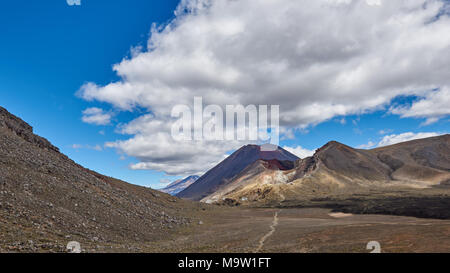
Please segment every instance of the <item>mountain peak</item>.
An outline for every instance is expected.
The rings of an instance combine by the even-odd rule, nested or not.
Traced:
[[[317,196],[340,195],[347,196],[359,191],[364,192],[368,189],[373,189],[390,192],[393,185],[407,189],[435,187],[446,188],[450,179],[450,163],[448,155],[450,154],[450,139],[449,135],[435,137],[415,140],[370,150],[356,149],[336,141],[330,141],[319,149],[314,155],[295,162],[274,160],[260,160],[231,178],[227,179],[216,191],[203,198],[203,202],[233,205],[242,204],[278,204],[287,200],[303,200],[307,196]]]
[[[231,155],[240,156],[246,155],[247,156],[251,155],[255,161],[259,159],[264,160],[275,160],[273,159],[279,160],[286,161],[284,160],[291,161],[295,161],[299,159],[298,157],[284,149],[278,146],[270,144],[257,145],[253,144],[249,144],[242,147]]]
[[[339,142],[332,140],[334,141],[329,141],[328,143],[323,146],[325,147],[334,147],[347,146]]]
[[[328,152],[331,150],[354,150],[354,149],[346,145],[336,141],[329,141],[329,142],[320,148],[316,150],[315,156],[320,155],[328,151]]]
[[[268,161],[272,160],[285,161],[297,161],[299,158],[291,153],[278,146],[273,151],[270,149],[263,149],[267,147],[252,144],[250,145],[245,145],[236,151],[200,178],[193,184],[178,194],[177,196],[194,200],[200,200],[204,197],[214,192],[221,187],[227,184],[231,179],[253,163],[259,160]],[[271,166],[275,166],[272,161]]]
[[[187,177],[186,178],[177,180],[169,184],[169,185],[162,189],[160,189],[160,191],[173,195],[175,195],[191,185],[200,178],[200,177],[196,175],[192,175]]]

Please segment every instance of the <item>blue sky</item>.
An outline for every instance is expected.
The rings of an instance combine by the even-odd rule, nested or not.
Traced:
[[[101,144],[106,141],[124,137],[114,133],[114,126],[99,127],[81,122],[81,111],[91,105],[75,96],[76,92],[85,81],[93,81],[107,83],[117,79],[111,68],[113,64],[118,62],[130,52],[130,47],[146,43],[152,22],[165,22],[173,17],[173,13],[178,1],[102,0],[91,1],[83,0],[81,6],[68,6],[64,0],[35,1],[20,0],[3,2],[0,11],[0,33],[1,37],[0,50],[0,105],[6,108],[32,125],[36,133],[47,138],[71,158],[84,166],[108,175],[120,178],[137,184],[150,185],[162,175],[147,171],[131,171],[128,167],[131,159],[121,161],[114,150],[97,151],[86,149],[75,150],[70,147],[74,144],[93,145]],[[133,117],[125,112],[123,120],[127,120]],[[98,134],[103,130],[105,135]]]
[[[81,6],[68,6],[65,0],[33,1],[18,0],[2,3],[0,15],[0,105],[32,125],[36,133],[48,139],[64,153],[81,165],[107,175],[144,186],[161,187],[160,179],[178,179],[181,175],[168,176],[160,169],[131,170],[130,166],[143,160],[125,149],[104,148],[104,143],[130,139],[130,135],[121,134],[118,129],[134,119],[144,115],[149,107],[139,104],[131,111],[121,110],[116,101],[97,97],[91,100],[84,99],[75,94],[86,83],[91,82],[103,87],[122,80],[112,69],[112,65],[120,63],[124,58],[135,59],[131,54],[131,47],[142,46],[145,53],[152,23],[163,25],[175,19],[174,11],[179,3],[175,1],[112,0],[106,1],[82,0]],[[300,147],[313,151],[332,139],[356,147],[370,143],[375,147],[384,137],[408,133],[450,133],[450,125],[448,113],[442,110],[437,114],[413,114],[404,110],[401,114],[388,110],[395,106],[409,107],[421,100],[433,101],[431,89],[414,92],[406,92],[386,97],[388,101],[358,109],[350,107],[342,113],[307,121],[305,128],[296,130],[294,139],[284,139],[279,146]],[[100,126],[82,122],[82,111],[93,106],[114,113],[110,124]],[[446,88],[446,81],[438,79],[435,88]],[[428,125],[423,124],[430,117],[439,117]],[[192,16],[183,21],[179,21],[178,25],[187,25]],[[171,33],[178,32],[162,32],[161,42]],[[304,125],[306,121],[299,119],[298,123]],[[184,45],[177,45],[181,52]],[[424,79],[424,86],[430,82]],[[194,33],[188,37],[194,37],[198,33]]]

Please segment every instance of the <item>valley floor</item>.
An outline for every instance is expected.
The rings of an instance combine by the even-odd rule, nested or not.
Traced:
[[[176,235],[170,241],[160,242],[144,248],[145,251],[180,252],[243,252],[250,253],[254,252],[287,253],[322,253],[333,252],[366,253],[371,251],[365,248],[370,241],[376,241],[380,243],[382,252],[450,252],[450,220],[421,219],[412,217],[377,215],[357,215],[338,213],[332,213],[329,209],[311,208],[277,209],[251,209],[237,208],[203,215],[202,224],[192,230],[187,230]]]
[[[194,222],[189,226],[164,232],[164,236],[157,236],[155,240],[129,240],[113,242],[106,242],[87,240],[83,236],[67,237],[54,235],[45,238],[32,232],[27,236],[19,234],[7,242],[0,242],[0,252],[64,252],[67,242],[74,240],[79,241],[84,252],[93,253],[97,252],[173,253],[368,253],[367,244],[371,241],[378,241],[383,253],[450,252],[450,220],[427,219],[401,216],[373,215],[353,215],[322,208],[284,208],[278,209],[266,208],[248,208],[210,207],[210,209],[197,211]],[[0,225],[1,234],[6,235],[11,231],[3,231]],[[47,243],[42,245],[43,240],[50,240],[51,244]],[[34,241],[34,248],[27,246]]]

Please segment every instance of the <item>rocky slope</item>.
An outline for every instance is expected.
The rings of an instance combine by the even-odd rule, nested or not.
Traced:
[[[183,198],[194,200],[201,200],[210,195],[225,187],[232,182],[234,178],[251,165],[259,160],[268,162],[272,162],[270,167],[275,168],[279,165],[281,168],[282,162],[288,161],[293,162],[299,159],[298,157],[279,147],[272,151],[266,151],[257,145],[248,145],[239,149],[200,178],[193,184],[178,194],[177,196]]]
[[[166,187],[162,189],[159,190],[166,193],[167,193],[171,195],[175,195],[182,191],[191,185],[200,178],[199,176],[195,175],[194,176],[190,176],[186,178],[177,180],[173,182]]]
[[[205,208],[200,204],[194,204],[151,189],[132,185],[94,172],[84,168],[71,160],[45,139],[33,134],[32,127],[0,107],[0,252],[7,251],[64,251],[67,243],[72,240],[79,241],[85,250],[102,251],[106,247],[117,248],[121,251],[137,251],[129,246],[133,242],[142,242],[162,239],[172,230],[190,225],[194,212]]]

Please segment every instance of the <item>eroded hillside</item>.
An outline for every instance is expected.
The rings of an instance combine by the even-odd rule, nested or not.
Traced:
[[[64,251],[67,242],[75,240],[90,248],[118,247],[126,251],[133,242],[160,240],[166,237],[173,230],[191,225],[195,221],[197,212],[205,209],[206,205],[182,200],[148,188],[132,185],[94,172],[84,168],[71,160],[45,139],[34,134],[30,126],[0,107],[0,251]]]

